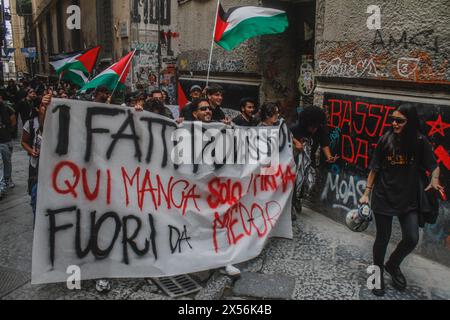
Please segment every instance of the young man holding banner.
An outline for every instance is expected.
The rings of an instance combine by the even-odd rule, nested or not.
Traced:
[[[23,128],[22,142],[21,143],[23,147],[30,157],[28,187],[28,191],[31,198],[31,204],[35,221],[37,197],[39,161],[42,139],[45,118],[47,109],[52,100],[52,94],[47,94],[42,99],[38,107],[32,111],[32,116],[30,120],[26,122]]]

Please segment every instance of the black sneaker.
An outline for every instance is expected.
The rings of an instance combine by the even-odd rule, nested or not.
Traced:
[[[399,267],[394,267],[390,265],[387,263],[385,267],[385,269],[389,274],[391,276],[393,285],[396,289],[400,291],[404,291],[406,289],[407,285],[407,281],[403,274],[402,273]]]

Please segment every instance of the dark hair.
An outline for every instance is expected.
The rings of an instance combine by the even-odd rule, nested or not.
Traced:
[[[162,93],[166,95],[165,103],[168,104],[170,103],[170,99],[168,91],[164,90],[160,90],[162,91]]]
[[[209,87],[208,87],[207,91],[207,95],[213,95],[218,93],[222,93],[223,95],[224,91],[224,90],[222,86],[218,85],[213,85]]]
[[[194,112],[198,110],[199,106],[200,103],[203,102],[207,102],[209,106],[209,103],[210,105],[209,99],[203,98],[198,98],[200,99],[196,99],[192,102],[191,107],[192,112]]]
[[[264,104],[263,104],[260,111],[260,117],[262,122],[272,117],[276,114],[277,110],[280,111],[280,107],[278,102],[274,103],[273,102],[269,102]]]
[[[241,112],[242,110],[247,104],[247,103],[251,103],[255,105],[256,108],[256,101],[254,99],[247,97],[240,100],[240,108]]]
[[[109,89],[105,86],[101,86],[97,88],[96,87],[95,94],[96,95],[101,92],[104,93],[108,93],[109,95]]]
[[[318,128],[322,127],[326,125],[327,119],[325,111],[321,108],[320,107],[312,106],[313,107],[308,107],[304,109],[301,113],[299,117],[299,125],[304,128],[306,129],[310,127],[317,128]]]
[[[387,154],[402,153],[406,155],[408,162],[419,157],[419,145],[420,123],[418,116],[416,107],[409,103],[406,103],[395,109],[407,118],[407,122],[400,136],[395,135],[393,127],[381,138],[380,143],[383,144],[383,152]]]
[[[150,93],[150,97],[154,98],[153,97],[153,95],[158,93],[161,94],[162,94],[162,91],[160,90],[154,90]]]
[[[407,121],[403,130],[400,137],[400,146],[396,145],[395,137],[394,132],[392,127],[388,136],[386,145],[387,151],[393,152],[398,147],[399,147],[401,151],[405,152],[407,157],[408,161],[417,158],[418,154],[419,146],[419,141],[418,139],[421,132],[420,127],[420,121],[418,115],[417,110],[415,106],[409,103],[406,103],[399,106],[396,110],[406,117]]]
[[[162,114],[164,110],[164,105],[161,101],[152,99],[152,100],[147,101],[144,105],[144,110],[155,113]]]

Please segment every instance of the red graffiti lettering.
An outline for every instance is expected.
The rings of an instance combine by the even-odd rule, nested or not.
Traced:
[[[351,163],[353,163],[355,158],[354,145],[351,136],[342,134],[342,145],[341,156],[344,161]],[[351,155],[348,155],[346,150],[350,150],[351,151]]]
[[[54,190],[59,194],[64,195],[71,194],[75,198],[79,197],[76,191],[80,178],[80,171],[78,167],[75,163],[68,161],[63,161],[56,166],[53,172],[52,177],[52,185]],[[60,174],[63,169],[67,169],[71,171],[73,175],[73,179],[72,183],[67,179],[64,180],[64,183],[67,188],[62,190],[58,184],[58,178]]]
[[[355,164],[358,164],[359,159],[362,159],[364,162],[364,168],[367,168],[369,165],[369,145],[367,141],[359,138],[356,138],[356,141],[358,145],[355,161]]]
[[[383,118],[382,114],[384,106],[382,105],[370,105],[369,110],[369,115],[368,119],[373,119],[376,121],[374,126],[373,127],[373,131],[370,132],[368,129],[369,129],[369,123],[366,122],[365,129],[366,127],[366,133],[369,137],[373,137],[377,136],[377,132],[379,131],[381,122]],[[378,112],[373,113],[375,109],[375,112],[378,108]]]
[[[197,190],[197,185],[192,185],[186,180],[181,179],[176,181],[174,177],[166,177],[170,180],[164,183],[163,178],[159,174],[154,177],[148,169],[143,175],[142,183],[140,183],[141,172],[140,168],[136,169],[132,177],[127,172],[125,168],[122,168],[122,175],[126,198],[126,204],[127,208],[131,203],[129,189],[135,190],[136,197],[135,202],[142,212],[147,201],[150,201],[156,211],[162,207],[169,210],[173,208],[180,209],[184,217],[189,207],[194,207],[199,213],[200,211],[197,201],[201,197]]]
[[[364,129],[364,125],[366,121],[367,113],[367,112],[369,105],[368,103],[358,102],[356,103],[355,114],[361,117],[355,117],[354,127],[356,134],[361,135]],[[361,127],[357,129],[357,123],[361,123]],[[364,110],[365,111],[360,111],[360,109]]]
[[[101,170],[97,170],[95,176],[95,185],[92,191],[89,185],[89,174],[87,168],[79,168],[75,163],[68,161],[63,161],[56,165],[52,175],[52,186],[56,193],[63,195],[70,195],[77,200],[79,193],[83,195],[85,200],[93,202],[99,198],[100,192],[106,192],[106,203],[110,205],[111,199],[111,190],[112,180],[110,171],[102,172]],[[64,185],[64,188],[61,184],[61,181]],[[106,183],[104,180],[106,175]]]
[[[112,183],[111,173],[109,169],[107,171],[107,181],[108,179],[107,186],[107,205],[110,205],[111,203],[111,181]]]
[[[340,126],[341,122],[342,104],[342,100],[329,100],[329,103],[331,103],[329,115],[329,126],[333,128],[337,128]],[[336,105],[338,105],[339,109],[336,109]]]
[[[352,102],[350,101],[344,101],[345,106],[344,113],[342,120],[342,121],[340,124],[340,128],[343,129],[344,129],[344,125],[347,125],[347,129],[349,133],[352,133]]]
[[[231,206],[239,202],[242,197],[242,186],[240,182],[232,183],[230,178],[224,182],[219,178],[215,178],[209,182],[208,187],[210,194],[207,199],[209,207],[216,210],[219,206],[227,204]]]
[[[219,245],[218,233],[221,229],[225,231],[227,235],[227,245],[232,246],[237,245],[243,238],[255,236],[262,238],[266,237],[275,224],[282,212],[281,206],[277,201],[267,202],[263,209],[259,204],[253,203],[249,209],[243,204],[239,202],[228,209],[222,217],[216,211],[213,226],[213,241],[214,249],[216,253],[223,247]]]
[[[438,163],[442,163],[447,169],[448,170],[450,170],[450,156],[443,146],[438,146],[440,147],[436,148],[435,153],[437,157]]]
[[[96,177],[96,182],[94,192],[91,192],[89,186],[87,176],[87,170],[83,168],[82,172],[82,176],[83,188],[85,191],[86,198],[90,201],[92,201],[96,200],[99,194],[100,184],[100,178],[101,174],[100,170],[97,170]]]

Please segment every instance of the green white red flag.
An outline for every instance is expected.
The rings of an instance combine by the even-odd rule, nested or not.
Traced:
[[[53,59],[50,63],[54,68],[57,74],[63,79],[69,81],[78,85],[81,87],[85,85],[89,81],[89,77],[92,73],[95,65],[97,61],[101,47],[97,45],[97,47],[87,50],[81,53],[76,53],[65,55],[59,56]]]
[[[89,90],[104,86],[108,88],[111,93],[117,89],[123,89],[125,86],[126,79],[129,73],[131,66],[131,62],[136,51],[136,49],[128,54],[116,63],[109,67],[80,89],[81,92],[85,92]]]
[[[288,28],[288,19],[285,11],[269,8],[250,6],[238,7],[232,8],[225,12],[220,3],[217,16],[215,33],[214,38],[216,43],[223,48],[228,51],[232,50],[240,44],[245,41],[256,36],[282,33]]]

